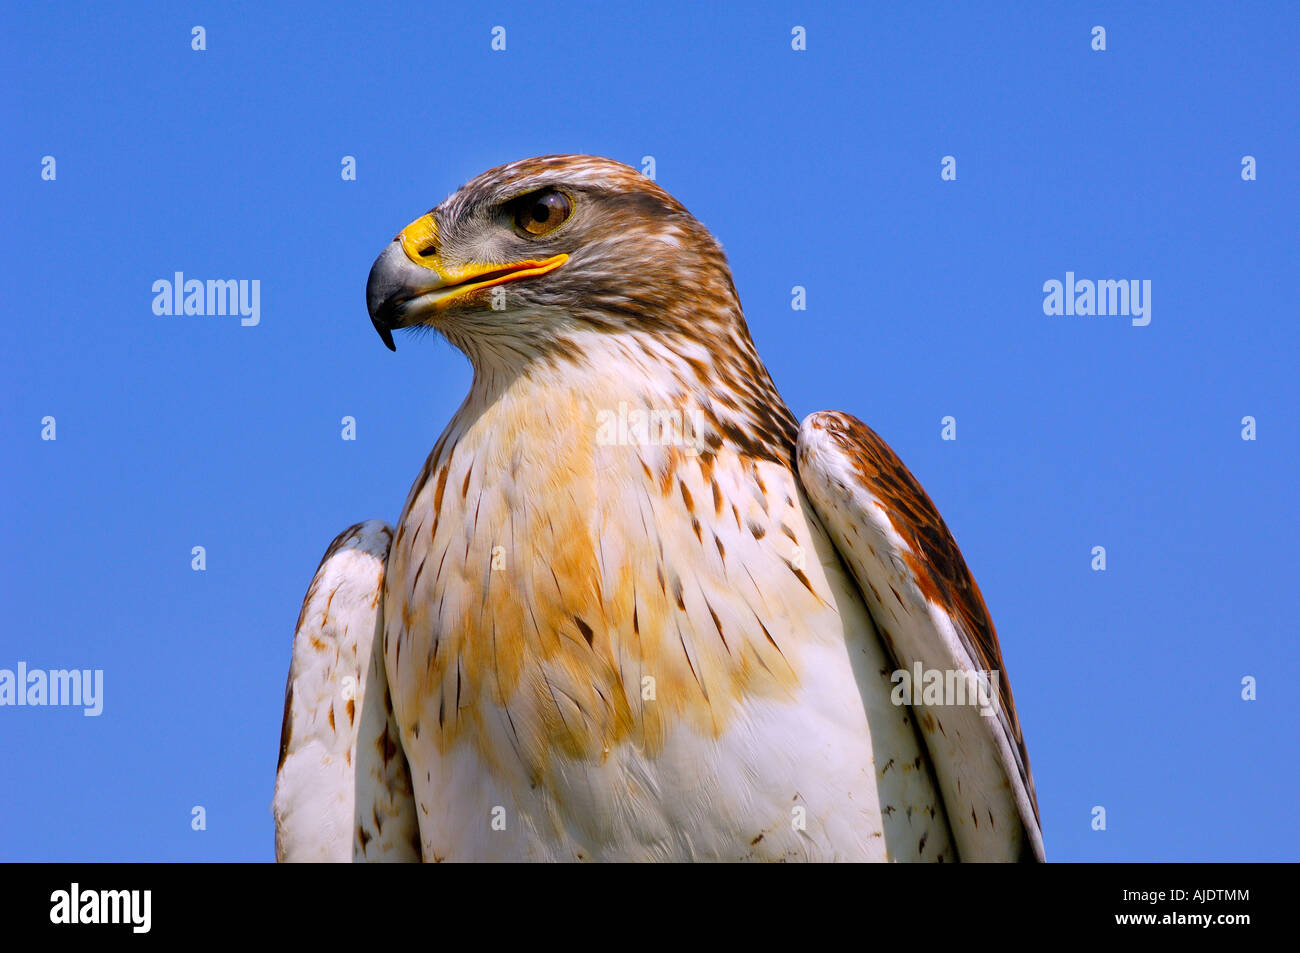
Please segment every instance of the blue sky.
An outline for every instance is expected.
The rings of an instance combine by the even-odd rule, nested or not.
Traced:
[[[658,180],[708,225],[727,250],[756,343],[795,414],[835,407],[862,417],[894,446],[939,505],[983,590],[998,628],[1031,753],[1049,857],[1055,860],[1300,860],[1297,751],[1297,352],[1297,20],[1284,4],[872,5],[761,4],[741,12],[672,5],[467,5],[322,3],[269,12],[260,5],[9,5],[0,34],[3,209],[0,346],[0,514],[9,540],[0,567],[0,667],[103,669],[105,710],[0,707],[0,859],[271,859],[271,796],[290,642],[302,596],[324,548],[339,530],[365,517],[395,520],[414,476],[470,384],[465,359],[436,337],[401,338],[394,356],[375,337],[363,303],[369,264],[395,232],[482,169],[529,155],[590,151],[634,164],[654,155]],[[261,281],[260,319],[154,315],[152,283],[174,274]],[[1151,321],[1043,314],[1044,281],[1077,277],[1151,281]],[[342,156],[357,157],[357,181],[340,179]],[[507,27],[507,50],[490,50],[492,26]],[[340,440],[342,416],[356,417],[358,440]],[[1258,700],[1241,700],[1242,677],[1258,678]],[[807,311],[790,309],[792,286],[807,288]],[[207,51],[191,51],[192,26],[206,27]],[[1242,156],[1257,158],[1257,181],[1242,181]],[[791,50],[793,26],[807,28],[807,51]],[[940,180],[943,156],[956,157],[957,180]],[[1090,49],[1093,25],[1106,27],[1106,51]],[[191,570],[193,546],[206,547],[207,571]],[[1107,547],[1106,572],[1089,568],[1096,545]],[[1257,418],[1257,440],[1240,439],[1245,415]],[[207,830],[191,830],[193,806],[206,808]],[[939,437],[945,415],[957,419],[956,441]],[[1096,805],[1107,809],[1107,830],[1090,829]],[[57,440],[41,440],[43,417],[55,417]]]

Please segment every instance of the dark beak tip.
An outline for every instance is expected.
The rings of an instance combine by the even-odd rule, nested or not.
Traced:
[[[391,330],[376,319],[373,323],[382,341],[390,351],[396,352],[395,345]]]
[[[389,350],[396,351],[392,333],[393,328],[402,323],[397,319],[396,310],[392,303],[403,286],[401,265],[403,260],[399,245],[395,240],[375,260],[368,276],[366,289],[367,309],[377,332]]]

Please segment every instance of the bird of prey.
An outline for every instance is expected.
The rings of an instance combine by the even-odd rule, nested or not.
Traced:
[[[274,804],[280,860],[569,861],[715,860],[976,861],[1043,860],[1043,843],[1030,765],[990,613],[948,529],[917,481],[879,436],[848,413],[817,412],[798,423],[782,400],[753,344],[722,248],[682,204],[648,177],[609,159],[568,154],[520,160],[483,173],[402,230],[374,262],[367,288],[369,316],[390,349],[394,328],[431,327],[468,355],[473,385],[415,479],[395,531],[378,521],[353,526],[333,542],[312,582],[295,632]],[[965,682],[982,703],[950,695]],[[899,691],[912,674],[927,690]]]

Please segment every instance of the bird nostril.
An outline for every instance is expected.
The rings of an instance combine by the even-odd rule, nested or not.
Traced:
[[[435,243],[419,250],[418,254],[422,257],[426,258],[437,254],[437,247]]]

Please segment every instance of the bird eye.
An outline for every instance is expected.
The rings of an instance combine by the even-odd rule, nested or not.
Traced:
[[[552,232],[565,222],[571,213],[572,205],[567,196],[557,190],[547,189],[524,196],[514,201],[514,221],[517,227],[534,236],[541,236]]]

